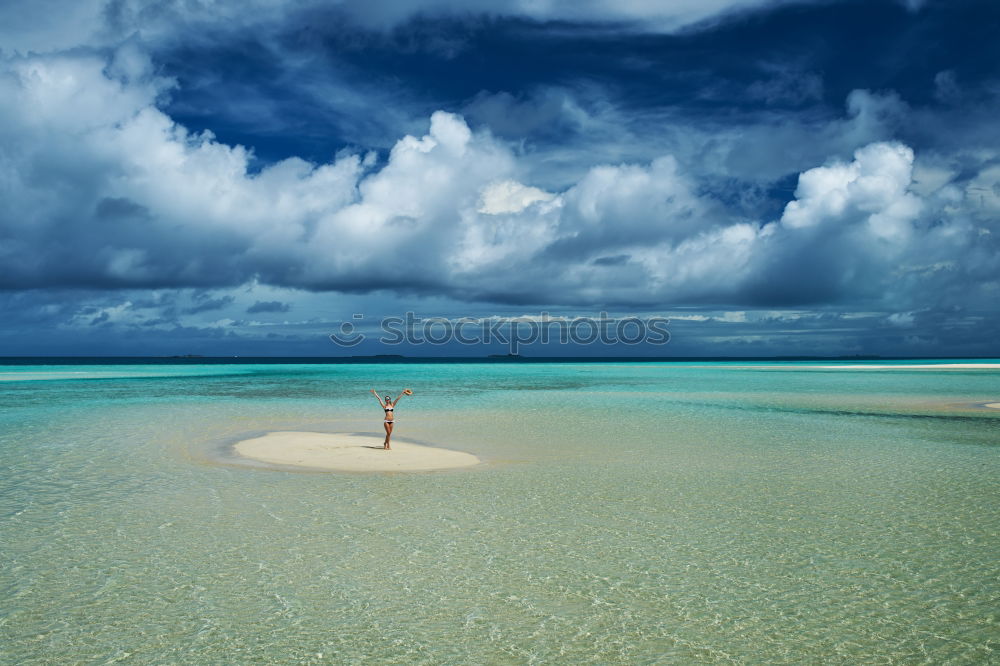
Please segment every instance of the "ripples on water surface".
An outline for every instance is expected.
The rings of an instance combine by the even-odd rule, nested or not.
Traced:
[[[0,659],[5,663],[251,663],[652,663],[665,662],[984,663],[998,660],[1000,413],[976,405],[1000,399],[1000,370],[864,371],[625,363],[440,365],[0,367],[0,564]],[[407,385],[418,394],[399,406],[399,435],[471,451],[490,462],[478,468],[444,473],[387,475],[305,474],[225,465],[216,460],[219,444],[247,432],[265,430],[376,431],[382,417],[367,388],[397,389]]]

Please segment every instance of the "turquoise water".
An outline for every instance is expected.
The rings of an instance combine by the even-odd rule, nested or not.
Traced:
[[[1000,400],[1000,369],[826,369],[818,363],[610,363],[0,366],[0,660],[4,663],[717,663],[982,663],[1000,660],[1000,412],[981,405]],[[487,462],[472,469],[420,474],[299,473],[236,465],[226,446],[249,433],[295,429],[334,432],[379,432],[382,413],[367,389],[396,392],[406,385],[416,392],[399,406],[397,436],[474,452]]]

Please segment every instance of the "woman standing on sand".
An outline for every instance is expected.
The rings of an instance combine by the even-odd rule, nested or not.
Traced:
[[[375,389],[371,389],[371,393],[377,398],[384,411],[384,426],[386,434],[384,445],[384,449],[390,450],[390,440],[394,423],[394,410],[395,406],[404,395],[412,395],[411,389],[404,389],[395,400],[392,400],[389,395],[386,395],[384,401],[378,394]]]

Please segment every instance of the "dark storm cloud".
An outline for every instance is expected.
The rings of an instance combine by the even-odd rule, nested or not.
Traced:
[[[213,298],[209,295],[203,293],[196,296],[194,305],[183,310],[184,314],[196,314],[220,310],[230,305],[235,301],[234,297],[229,295]]]
[[[631,257],[625,253],[621,255],[605,256],[596,258],[593,260],[593,264],[603,266],[618,266],[627,263]]]
[[[291,311],[291,305],[280,301],[257,301],[246,309],[246,313],[250,314],[259,313],[283,313]]]
[[[472,123],[481,122],[505,137],[549,144],[584,141],[594,126],[581,120],[618,111],[615,120],[646,135],[654,124],[694,121],[739,125],[766,111],[791,112],[798,125],[836,117],[852,90],[895,91],[911,104],[935,103],[935,77],[944,70],[974,89],[993,76],[999,51],[993,36],[1000,11],[993,3],[963,1],[929,4],[917,12],[906,11],[902,2],[773,3],[775,10],[750,14],[706,29],[659,35],[649,20],[617,25],[595,32],[593,23],[546,23],[497,8],[488,20],[470,10],[449,18],[395,23],[388,34],[380,24],[352,26],[350,11],[306,8],[284,13],[281,22],[199,24],[195,35],[224,33],[215,39],[153,34],[157,62],[184,83],[167,109],[174,117],[197,128],[210,127],[226,142],[247,142],[270,156],[302,155],[322,160],[343,145],[387,146],[434,110],[462,105]],[[464,49],[458,54],[411,48],[430,41],[429,33],[461,37]],[[788,120],[762,116],[763,122]]]

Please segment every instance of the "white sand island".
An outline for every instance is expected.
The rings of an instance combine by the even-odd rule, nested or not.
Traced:
[[[968,369],[975,370],[995,370],[1000,369],[1000,363],[956,363],[914,364],[880,364],[870,363],[868,364],[799,364],[777,365],[756,365],[726,366],[730,369],[802,370],[809,369],[834,370],[964,370]],[[714,367],[702,365],[697,367]]]
[[[1000,402],[995,402],[993,403],[986,403],[984,406],[988,408],[999,409],[1000,409]]]
[[[244,457],[263,462],[322,470],[358,472],[400,472],[441,470],[473,466],[482,461],[474,455],[459,451],[415,444],[393,437],[391,450],[383,450],[383,437],[359,434],[280,431],[238,442],[234,447],[236,453]]]

